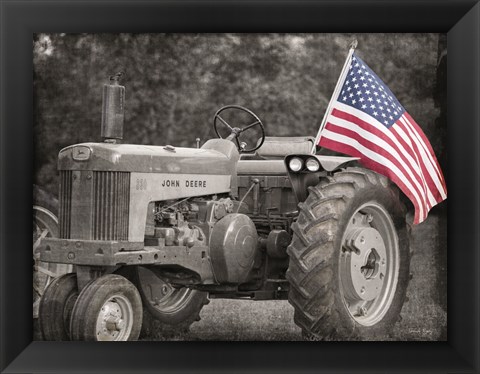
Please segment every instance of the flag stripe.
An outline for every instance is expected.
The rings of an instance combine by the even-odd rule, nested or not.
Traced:
[[[398,168],[414,187],[419,197],[422,201],[422,205],[429,207],[430,205],[430,201],[423,199],[425,195],[425,191],[418,182],[419,178],[418,175],[414,176],[412,171],[401,158],[397,151],[392,147],[382,138],[378,136],[372,136],[372,133],[364,130],[355,123],[340,119],[334,116],[330,116],[330,122],[327,123],[326,128],[331,131],[337,133],[353,138],[363,146],[388,159]]]
[[[405,111],[404,115],[410,124],[412,124],[415,130],[415,133],[420,136],[423,145],[427,152],[432,156],[433,156],[434,160],[437,161],[435,155],[435,154],[431,146],[431,145],[423,132],[414,119],[406,112]]]
[[[404,136],[405,143],[400,141],[397,136],[393,135],[392,132],[395,132],[396,125],[389,128],[387,128],[376,119],[363,112],[352,107],[344,104],[337,101],[335,104],[335,107],[344,112],[349,112],[353,114],[360,119],[366,123],[371,124],[372,128],[374,128],[380,131],[392,139],[393,142],[399,142],[405,149],[400,149],[402,154],[405,150],[405,156],[410,157],[410,161],[418,165],[417,171],[422,164],[421,160],[419,160],[417,153],[413,151],[412,144],[413,140],[408,136]],[[436,192],[437,188],[433,185],[429,185],[429,189],[434,196],[439,193]],[[408,153],[406,148],[410,148],[409,149]],[[419,171],[421,175],[423,171]]]
[[[413,203],[415,210],[414,222],[420,222],[425,219],[426,209],[418,203],[418,201],[412,193],[410,189],[404,184],[402,179],[396,176],[390,168],[368,157],[351,144],[340,142],[334,139],[330,139],[330,135],[335,138],[334,134],[324,129],[322,132],[322,137],[320,140],[320,145],[329,149],[356,157],[360,157],[363,164],[368,168],[375,171],[391,179]]]
[[[397,121],[397,122],[391,129],[392,133],[397,135],[397,139],[401,142],[404,143],[404,147],[410,152],[415,159],[421,170],[420,176],[423,184],[427,186],[429,191],[432,193],[434,200],[431,205],[432,207],[436,205],[438,201],[442,199],[441,195],[426,168],[423,162],[421,162],[421,156],[416,145],[413,140],[408,133],[401,121]]]
[[[427,154],[431,155],[432,156],[434,161],[434,165],[438,166],[437,170],[439,178],[441,181],[445,191],[446,193],[446,185],[444,177],[442,171],[440,167],[434,151],[430,143],[423,132],[420,127],[412,117],[406,112],[405,111],[404,115],[409,123],[414,127],[415,131],[421,138],[425,147],[426,147]]]
[[[415,182],[419,192],[423,195],[426,194],[431,206],[435,205],[437,201],[431,189],[431,186],[427,185],[422,178],[422,171],[419,166],[417,159],[414,154],[415,160],[412,156],[413,152],[411,150],[407,152],[404,146],[393,135],[390,130],[387,130],[384,126],[376,127],[356,117],[353,113],[357,114],[354,109],[351,113],[346,113],[338,109],[334,109],[331,116],[329,118],[330,122],[342,126],[342,122],[337,119],[344,120],[360,127],[359,131],[362,133],[363,138],[371,140],[374,144],[375,148],[381,147],[386,148],[393,157],[401,162],[403,168]],[[351,130],[357,131],[355,128]],[[434,187],[433,191],[437,190]]]
[[[377,120],[364,113],[346,105],[341,103],[336,102],[336,107],[340,110],[344,112],[349,112],[369,126],[370,131],[376,130],[380,132],[391,139],[393,143],[398,145],[400,153],[404,154],[409,160],[411,164],[415,164],[416,169],[420,174],[420,171],[417,158],[413,159],[411,155],[415,154],[414,153],[411,147],[411,140],[407,138],[405,142],[401,142],[392,132],[393,126],[389,129],[388,129]]]
[[[395,178],[403,184],[407,189],[409,195],[413,197],[422,213],[427,209],[421,197],[420,198],[408,179],[400,169],[393,163],[391,159],[377,153],[366,147],[355,139],[349,136],[346,136],[337,132],[330,131],[326,126],[323,132],[323,139],[327,138],[351,147],[357,150],[362,156],[367,158],[388,169],[390,171],[385,175],[391,179]]]
[[[422,139],[425,135],[424,136],[423,131],[420,135],[413,125],[412,122],[416,124],[414,120],[410,121],[407,116],[404,115],[403,118],[410,127],[413,134],[415,134],[416,138],[420,144],[425,155],[426,155],[433,166],[436,172],[436,176],[441,185],[440,191],[443,192],[442,195],[445,199],[446,195],[446,190],[443,175],[435,155],[432,151],[431,153],[428,148],[431,148],[431,146],[427,147]]]
[[[441,185],[441,181],[439,178],[438,170],[438,166],[436,165],[436,161],[434,161],[429,153],[418,135],[405,116],[402,116],[399,120],[403,125],[403,127],[410,137],[415,145],[416,145],[419,156],[425,157],[424,162],[427,165],[429,165],[428,169],[432,172],[432,178],[438,180]]]
[[[414,132],[406,121],[402,116],[399,121],[404,124],[405,128],[409,133],[409,135],[413,142],[417,147],[417,151],[419,155],[421,160],[422,160],[421,165],[426,167],[428,176],[432,179],[434,183],[442,198],[442,200],[446,198],[446,195],[441,182],[438,178],[438,174],[436,172],[435,168],[437,167],[433,166],[431,158],[426,154],[425,149],[421,146],[420,142],[416,136]]]

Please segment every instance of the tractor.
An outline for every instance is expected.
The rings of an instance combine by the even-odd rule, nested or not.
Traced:
[[[257,300],[288,299],[294,309],[294,319],[306,340],[369,340],[385,338],[399,318],[408,285],[410,258],[405,209],[399,189],[383,176],[358,166],[358,158],[313,154],[314,137],[266,137],[262,120],[250,110],[236,105],[224,106],[214,114],[213,126],[217,137],[191,148],[122,144],[125,88],[116,75],[103,86],[102,142],[76,144],[62,149],[57,157],[60,177],[59,208],[59,238],[43,237],[39,250],[41,262],[72,265],[74,271],[51,281],[40,300],[39,321],[44,340],[132,341],[141,335],[168,336],[185,331],[198,319],[202,307],[214,298]],[[245,141],[247,134],[258,139],[250,148]]]

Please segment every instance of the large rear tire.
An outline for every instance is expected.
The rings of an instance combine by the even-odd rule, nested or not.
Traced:
[[[200,312],[204,305],[208,304],[208,300],[207,293],[189,289],[184,287],[180,288],[176,288],[163,279],[155,272],[150,269],[143,267],[136,267],[134,275],[135,283],[141,295],[144,308],[142,332],[142,337],[149,339],[163,339],[181,335],[187,333],[191,325],[196,321],[200,321]]]
[[[399,317],[404,302],[409,279],[409,268],[410,258],[404,208],[399,197],[398,189],[384,177],[374,172],[359,168],[349,168],[335,174],[309,190],[309,195],[305,202],[299,204],[300,212],[297,222],[292,226],[294,233],[292,242],[288,249],[290,260],[286,278],[290,281],[289,301],[295,309],[294,320],[302,329],[304,337],[309,340],[385,340]]]

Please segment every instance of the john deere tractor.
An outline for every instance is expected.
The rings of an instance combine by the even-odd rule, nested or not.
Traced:
[[[314,141],[311,137],[266,137],[263,123],[255,113],[240,106],[225,106],[215,113],[213,125],[218,138],[208,140],[199,148],[122,144],[124,91],[116,75],[103,89],[102,142],[77,144],[61,149],[58,159],[60,178],[59,238],[42,238],[41,261],[75,266],[74,271],[51,281],[40,302],[39,319],[45,340],[82,340],[115,341],[137,340],[141,333],[167,336],[184,331],[199,318],[200,311],[210,298],[229,298],[255,300],[288,299],[295,311],[294,318],[307,340],[383,339],[400,316],[409,277],[409,253],[404,209],[398,189],[383,176],[357,166],[357,158],[313,155],[311,151]],[[243,140],[256,133],[259,140],[250,147]]]

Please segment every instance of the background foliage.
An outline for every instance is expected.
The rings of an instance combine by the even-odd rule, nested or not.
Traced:
[[[443,145],[446,129],[439,106],[444,100],[439,99],[438,91],[443,88],[445,76],[437,74],[439,55],[443,51],[444,39],[438,34],[79,34],[35,34],[33,46],[34,86],[34,123],[35,171],[34,182],[56,194],[58,189],[56,177],[56,157],[60,149],[73,143],[100,140],[101,104],[102,85],[107,82],[109,76],[120,70],[127,72],[122,84],[126,86],[126,109],[124,141],[128,143],[184,146],[193,147],[198,136],[203,142],[214,135],[211,122],[214,112],[223,105],[238,104],[250,108],[264,121],[268,136],[309,135],[315,136],[338,77],[352,39],[358,38],[357,52],[389,86],[407,110],[424,129],[445,168],[446,150]]]

